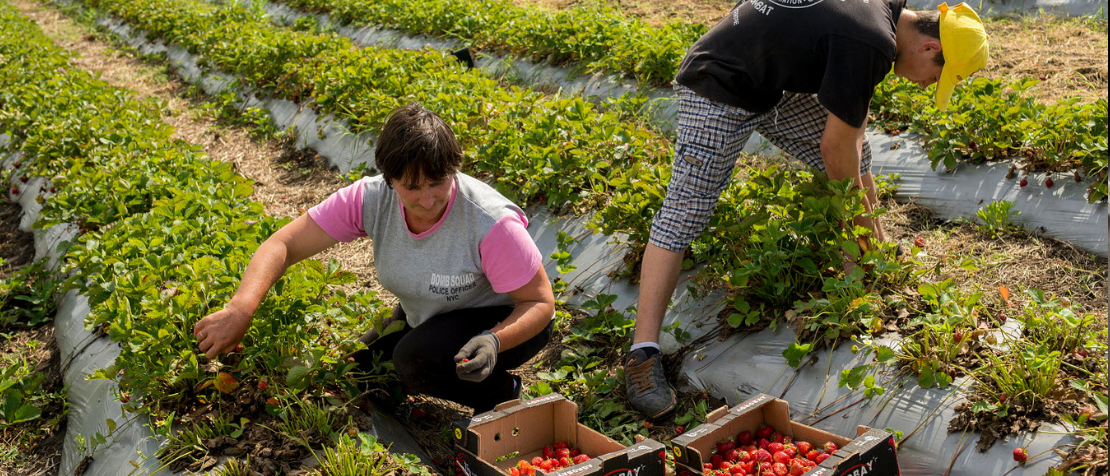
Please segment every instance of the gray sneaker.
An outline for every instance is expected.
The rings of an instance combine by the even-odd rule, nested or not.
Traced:
[[[645,349],[638,349],[629,353],[624,359],[624,363],[626,386],[626,396],[630,406],[652,418],[657,418],[664,415],[672,410],[676,403],[675,393],[666,380],[659,353],[649,358]]]

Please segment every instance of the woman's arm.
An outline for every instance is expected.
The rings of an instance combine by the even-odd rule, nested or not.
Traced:
[[[497,337],[500,343],[499,351],[504,351],[522,344],[543,330],[551,319],[555,311],[553,292],[544,268],[541,264],[531,280],[521,287],[508,293],[514,301],[514,310],[507,318],[491,330]]]
[[[273,234],[259,246],[247,267],[236,293],[226,306],[200,320],[194,327],[194,334],[197,338],[200,350],[209,358],[214,358],[219,354],[228,352],[238,345],[248,329],[253,315],[269,290],[282,276],[287,268],[332,246],[339,242],[326,233],[308,214],[303,214]]]

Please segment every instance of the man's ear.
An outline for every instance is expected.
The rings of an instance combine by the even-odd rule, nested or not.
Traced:
[[[930,39],[921,43],[919,47],[919,52],[924,53],[932,52],[935,53],[942,51],[940,40]]]

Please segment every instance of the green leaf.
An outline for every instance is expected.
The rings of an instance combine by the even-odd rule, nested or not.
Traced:
[[[801,359],[809,353],[815,344],[811,343],[801,345],[797,342],[792,342],[789,347],[782,352],[782,354],[787,360],[788,364],[792,367],[798,367]]]
[[[292,385],[302,380],[309,371],[310,369],[304,366],[299,365],[291,368],[288,373],[286,380],[288,384]]]
[[[849,370],[844,370],[841,372],[841,376],[839,384],[840,387],[846,387],[850,389],[857,389],[861,385],[869,367],[868,365],[861,365]]]

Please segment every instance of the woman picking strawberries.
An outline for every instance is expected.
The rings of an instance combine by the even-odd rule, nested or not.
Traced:
[[[201,350],[210,358],[233,349],[242,340],[262,299],[290,266],[336,244],[367,236],[373,241],[376,269],[381,285],[400,299],[392,318],[406,323],[402,330],[379,338],[373,330],[360,339],[369,347],[353,355],[360,366],[371,366],[375,352],[385,359],[392,358],[398,377],[411,389],[472,407],[478,413],[519,396],[521,381],[507,372],[529,360],[547,344],[551,335],[554,298],[538,249],[526,230],[527,219],[522,210],[483,182],[459,172],[464,154],[449,126],[439,116],[412,103],[393,112],[381,132],[375,149],[375,163],[383,174],[362,179],[338,191],[272,235],[256,251],[233,298],[224,308],[201,319],[193,328]]]

